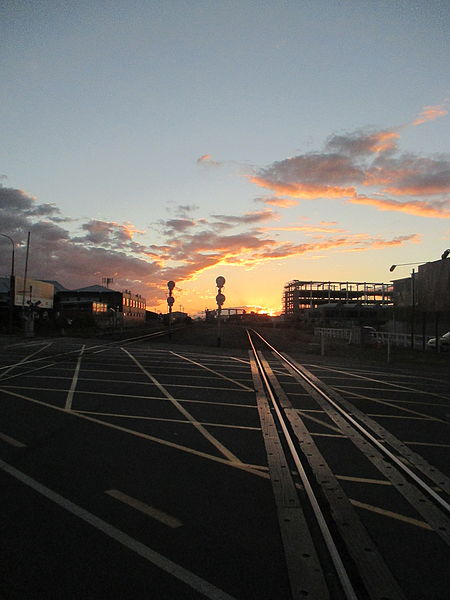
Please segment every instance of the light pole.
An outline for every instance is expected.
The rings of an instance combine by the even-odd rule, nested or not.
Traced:
[[[216,278],[216,284],[218,288],[218,293],[216,296],[216,300],[218,308],[217,310],[218,318],[218,325],[217,344],[219,348],[221,345],[221,310],[222,306],[225,301],[225,297],[223,293],[222,294],[222,289],[225,284],[225,279],[222,275]]]
[[[169,321],[168,326],[169,336],[169,340],[171,340],[171,326],[172,308],[175,301],[175,299],[172,294],[172,292],[175,286],[175,282],[171,280],[171,281],[167,282],[167,286],[169,290],[169,295],[167,298],[167,302],[169,310]]]
[[[411,277],[411,304],[412,308],[411,315],[411,349],[414,349],[415,319],[415,298],[416,294],[415,285],[415,270],[416,269],[412,268]],[[413,263],[408,263],[394,264],[389,268],[390,272],[394,271],[396,267],[403,266],[418,265],[425,264],[422,262],[415,262]]]
[[[5,234],[0,233],[0,236],[7,238],[11,242],[12,246],[11,267],[10,275],[9,296],[9,333],[12,334],[13,332],[13,314],[14,310],[15,290],[15,276],[14,272],[15,256],[15,244],[12,238]]]

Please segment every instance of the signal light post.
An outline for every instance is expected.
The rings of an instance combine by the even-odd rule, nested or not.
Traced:
[[[169,341],[171,338],[171,326],[172,308],[175,301],[175,299],[173,295],[172,296],[172,292],[175,286],[175,282],[174,281],[170,281],[166,283],[169,290],[169,296],[167,297],[167,301],[169,313],[168,331],[169,333]]]
[[[216,278],[216,284],[218,288],[218,293],[216,296],[216,300],[218,308],[217,311],[218,326],[217,343],[218,347],[222,346],[221,345],[221,309],[224,302],[226,298],[222,292],[222,288],[225,284],[225,279],[222,275]]]

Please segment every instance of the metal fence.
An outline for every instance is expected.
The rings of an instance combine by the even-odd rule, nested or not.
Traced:
[[[365,342],[370,344],[389,345],[399,347],[412,348],[418,350],[422,350],[426,348],[426,344],[430,336],[425,336],[421,334],[415,334],[413,337],[413,344],[411,338],[411,334],[374,331],[374,332],[364,339]],[[360,343],[361,337],[360,328],[314,328],[314,336],[323,339],[340,339],[345,340],[350,344]]]

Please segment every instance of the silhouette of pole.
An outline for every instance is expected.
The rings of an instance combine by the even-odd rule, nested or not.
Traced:
[[[10,334],[14,333],[13,332],[13,315],[14,311],[15,289],[15,274],[14,270],[15,260],[15,245],[13,239],[9,236],[5,234],[0,234],[0,236],[7,238],[11,242],[12,246],[11,265],[10,275],[9,292],[9,320],[8,329]]]

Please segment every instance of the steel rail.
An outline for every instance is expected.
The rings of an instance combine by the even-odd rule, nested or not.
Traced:
[[[416,483],[416,484],[448,513],[450,514],[450,504],[447,502],[394,454],[375,438],[373,434],[356,420],[334,400],[299,369],[298,367],[275,348],[262,336],[256,330],[250,330],[255,334],[284,362],[299,375],[301,376],[303,380],[325,399],[329,403],[354,427],[378,449],[383,455],[387,457],[404,473]]]
[[[269,396],[276,413],[284,435],[285,440],[288,446],[313,511],[324,541],[336,571],[339,580],[347,600],[359,600],[357,596],[338,550],[310,482],[301,461],[283,415],[270,385],[264,368],[252,340],[249,330],[246,330],[255,360]]]

